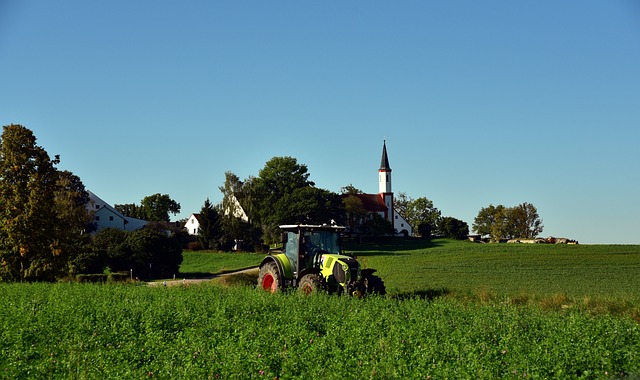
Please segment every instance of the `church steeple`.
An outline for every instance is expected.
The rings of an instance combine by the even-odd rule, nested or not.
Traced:
[[[378,172],[379,172],[379,194],[392,194],[391,185],[391,169],[389,165],[389,162],[387,154],[386,143],[386,139],[383,144],[383,148],[380,168]]]
[[[383,145],[383,149],[381,161],[380,170],[391,171],[389,164],[386,147],[386,140],[384,140]]]

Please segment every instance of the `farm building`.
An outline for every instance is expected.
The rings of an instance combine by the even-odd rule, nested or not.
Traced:
[[[115,228],[126,231],[134,231],[140,229],[145,226],[148,222],[144,220],[125,216],[92,192],[88,191],[90,200],[87,206],[87,212],[93,212],[94,218],[94,222],[96,225],[96,231],[100,231],[107,228]]]
[[[190,217],[187,220],[184,226],[184,227],[187,231],[189,235],[198,235],[199,231],[200,223],[200,219],[199,221],[200,214],[196,213],[192,213]]]

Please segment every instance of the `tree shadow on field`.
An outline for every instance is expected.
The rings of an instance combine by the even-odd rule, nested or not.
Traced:
[[[418,299],[422,299],[431,301],[438,298],[448,295],[451,291],[443,287],[438,289],[433,289],[421,290],[410,292],[405,292],[394,295],[393,298],[400,300]]]

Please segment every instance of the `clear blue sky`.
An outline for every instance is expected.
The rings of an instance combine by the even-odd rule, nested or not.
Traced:
[[[442,214],[464,220],[471,226],[479,210],[492,204],[515,206],[526,201],[536,206],[545,226],[542,234],[577,239],[582,243],[640,243],[640,2],[635,0],[501,1],[299,1],[150,1],[60,1],[0,0],[0,124],[18,123],[34,131],[40,145],[63,160],[58,168],[72,171],[82,179],[86,187],[111,204],[139,203],[143,197],[157,193],[168,194],[182,206],[181,219],[199,210],[206,198],[219,203],[226,170],[243,179],[256,174],[273,156],[292,156],[307,167],[316,186],[336,192],[350,183],[366,192],[377,192],[377,176],[383,140],[387,140],[394,192],[431,199]]]

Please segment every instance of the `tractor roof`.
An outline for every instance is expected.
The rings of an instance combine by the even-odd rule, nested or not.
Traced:
[[[294,224],[296,225],[281,225],[278,227],[282,230],[291,231],[306,230],[311,231],[315,230],[328,231],[341,232],[347,228],[343,226],[331,225],[324,224],[320,225]]]

